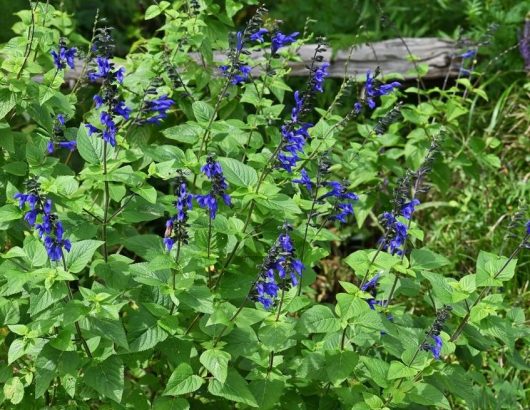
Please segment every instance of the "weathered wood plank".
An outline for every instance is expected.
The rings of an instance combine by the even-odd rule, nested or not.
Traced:
[[[350,50],[340,50],[334,53],[329,49],[323,53],[324,61],[330,62],[329,73],[331,77],[340,78],[353,76],[360,81],[364,81],[366,70],[374,70],[378,65],[383,74],[395,73],[399,74],[406,80],[417,79],[415,66],[409,55],[415,56],[417,64],[428,64],[430,71],[422,78],[431,79],[443,78],[448,74],[455,77],[458,73],[459,61],[456,57],[451,65],[452,56],[456,55],[458,50],[454,42],[435,38],[404,38],[407,48],[400,39],[394,39],[355,46],[350,55]],[[307,43],[296,50],[297,54],[301,61],[289,61],[288,65],[291,69],[289,75],[296,76],[306,76],[308,72],[306,66],[310,64],[316,45]],[[258,75],[265,62],[264,51],[253,51],[250,55],[251,60],[254,61],[253,75]],[[65,81],[70,84],[76,81],[79,76],[83,62],[76,60],[76,70],[66,70]],[[225,52],[214,52],[214,61],[221,63],[227,59]],[[199,53],[191,53],[190,57],[201,65]],[[35,81],[42,81],[42,76],[35,77]]]
[[[414,55],[417,64],[428,64],[430,71],[423,77],[429,79],[444,78],[448,72],[450,76],[458,75],[458,67],[457,58],[451,65],[451,56],[457,54],[456,43],[436,38],[404,38],[407,48],[400,39],[394,39],[356,46],[350,54],[350,50],[340,50],[334,53],[329,49],[323,53],[324,61],[330,62],[329,73],[331,77],[340,78],[347,76],[356,76],[360,81],[364,81],[366,70],[374,70],[378,65],[383,73],[397,73],[407,80],[416,79],[417,75],[415,66],[411,59],[410,54]],[[316,47],[315,43],[301,46],[297,50],[297,54],[301,61],[290,61],[288,64],[291,69],[290,76],[307,76],[307,67],[310,63]],[[257,64],[253,71],[253,76],[260,73],[258,62],[265,62],[264,53],[260,51],[250,53],[250,58]],[[226,60],[226,54],[217,51],[214,55],[214,61],[221,62]],[[193,59],[199,62],[199,56],[193,55]]]

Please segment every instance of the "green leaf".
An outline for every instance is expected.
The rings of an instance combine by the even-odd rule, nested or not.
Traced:
[[[132,188],[131,190],[150,203],[155,204],[157,200],[157,192],[155,188],[151,186],[147,185],[140,188]]]
[[[10,204],[6,204],[0,208],[0,221],[5,222],[16,220],[20,219],[24,214],[17,206]]]
[[[106,318],[102,318],[88,317],[88,321],[89,321],[93,331],[97,334],[109,340],[126,349],[128,349],[128,345],[124,328],[122,322],[119,320],[115,320]]]
[[[416,269],[421,269],[430,270],[438,268],[445,266],[450,265],[451,262],[445,257],[441,255],[434,252],[427,248],[422,248],[420,249],[413,249],[411,256],[411,266]]]
[[[66,258],[66,264],[69,272],[78,273],[82,271],[88,264],[91,260],[95,252],[104,242],[95,240],[85,240],[73,243],[70,252],[67,253]]]
[[[517,259],[513,259],[508,262],[508,258],[483,251],[480,251],[476,265],[477,277],[476,282],[477,286],[499,286],[501,282],[509,280],[514,276],[517,263]]]
[[[1,90],[0,88],[0,120],[4,118],[15,106],[16,102],[15,94],[10,91],[10,90],[6,88],[2,88]]]
[[[235,159],[222,157],[218,159],[223,169],[224,176],[225,176],[228,182],[234,185],[244,187],[248,187],[257,184],[258,178],[257,173],[255,169]]]
[[[281,380],[269,379],[262,380],[254,380],[249,384],[249,388],[255,398],[257,403],[260,410],[268,410],[274,408],[279,403],[285,387],[285,383]]]
[[[168,334],[156,324],[146,329],[132,340],[130,343],[130,350],[134,352],[144,351],[154,347],[159,343],[167,339]]]
[[[211,314],[214,312],[213,301],[213,296],[208,288],[204,286],[195,285],[190,289],[178,294],[179,301],[190,307],[195,311],[203,313]]]
[[[85,371],[84,382],[89,386],[105,397],[117,402],[120,403],[122,398],[124,387],[124,366],[122,360],[116,356],[111,356],[102,362],[94,364]]]
[[[195,122],[189,122],[168,128],[162,131],[162,133],[166,138],[170,139],[187,144],[193,144],[199,140],[199,138],[204,132],[203,128]]]
[[[14,377],[7,380],[4,385],[3,390],[6,399],[8,399],[11,403],[15,405],[19,404],[22,400],[24,396],[24,387],[19,377]]]
[[[26,341],[23,339],[16,339],[11,342],[11,343],[9,347],[8,354],[8,364],[12,363],[24,355],[26,351]]]
[[[181,363],[173,372],[169,379],[165,390],[163,394],[166,395],[172,395],[176,396],[191,393],[199,389],[204,382],[202,378],[193,374],[193,370],[189,364],[185,363]]]
[[[218,349],[211,349],[203,352],[200,357],[200,361],[209,372],[218,380],[222,383],[226,383],[228,364],[231,357],[229,353],[223,351]]]
[[[86,129],[83,125],[79,127],[77,135],[77,149],[82,158],[90,164],[99,164],[103,162],[104,154],[104,147],[105,143],[101,136],[97,135],[88,136]],[[107,144],[107,158],[110,158],[114,151],[113,147]]]
[[[340,321],[334,316],[332,311],[327,306],[321,305],[315,305],[303,313],[299,322],[301,327],[308,333],[328,333],[336,331],[340,329]]]
[[[205,102],[201,101],[195,101],[192,105],[192,109],[196,120],[200,123],[207,124],[214,115],[214,108]]]
[[[359,358],[357,353],[350,351],[344,351],[334,352],[326,351],[326,370],[328,378],[334,384],[341,382],[351,376]]]
[[[445,397],[442,392],[433,386],[425,383],[415,383],[413,389],[407,393],[407,398],[413,402],[419,404],[427,406],[435,406],[435,408],[447,409],[451,408],[448,401]]]
[[[390,362],[390,367],[388,371],[388,379],[391,380],[401,378],[408,378],[413,376],[418,372],[415,369],[407,366],[401,362],[395,361]]]
[[[188,401],[182,398],[166,397],[158,397],[154,402],[152,408],[154,410],[190,410],[190,406]]]
[[[35,379],[35,398],[38,398],[44,395],[55,375],[61,356],[61,352],[55,349],[48,344],[46,344],[35,361],[36,372]]]
[[[30,303],[29,314],[33,316],[41,312],[46,309],[50,306],[66,297],[67,293],[66,282],[57,282],[49,289],[44,288],[40,289],[39,293],[33,293],[30,297]]]
[[[229,369],[227,379],[225,383],[222,383],[215,379],[211,380],[207,390],[213,395],[222,397],[229,400],[245,404],[254,407],[258,407],[258,403],[249,389],[247,383],[237,371],[233,369]]]
[[[145,16],[145,20],[149,20],[155,18],[160,15],[162,11],[158,4],[156,5],[151,5],[146,9]]]

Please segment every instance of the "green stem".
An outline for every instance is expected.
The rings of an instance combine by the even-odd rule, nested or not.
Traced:
[[[179,259],[181,247],[181,242],[179,239],[177,242],[177,248],[175,260],[176,265],[178,266]],[[176,269],[173,269],[172,282],[172,287],[173,293],[175,292],[176,288],[176,275],[177,273]],[[176,306],[175,302],[173,304],[170,311],[170,315],[172,315]]]
[[[82,334],[82,332],[79,324],[77,320],[74,324],[79,339],[88,357],[92,358],[92,354],[91,353],[88,345]],[[74,300],[73,294],[71,288],[70,289],[69,283],[65,282],[64,283],[67,289],[69,302],[70,301]],[[67,268],[65,259],[64,254],[62,248],[61,249],[61,256],[63,267],[63,269],[67,272]]]
[[[109,220],[109,208],[110,196],[109,183],[107,177],[107,143],[108,142],[104,141],[103,154],[103,164],[104,186],[104,212],[102,228],[103,251],[103,255],[105,263],[109,262],[108,261],[108,256],[107,233],[107,227]]]
[[[35,15],[36,9],[39,5],[39,1],[36,1],[35,5],[32,9],[30,1],[31,15],[31,25],[28,31],[28,42],[25,49],[24,54],[24,59],[16,78],[19,79],[22,73],[22,72],[26,65],[30,56],[32,47],[33,45],[35,29],[36,24],[35,19]]]

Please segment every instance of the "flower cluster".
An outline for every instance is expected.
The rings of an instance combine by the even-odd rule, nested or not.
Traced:
[[[407,225],[397,219],[397,218],[393,212],[384,212],[380,219],[385,228],[386,234],[382,239],[383,243],[383,248],[393,255],[395,254],[399,255],[403,254],[403,250],[400,248],[405,244],[408,234],[408,229]]]
[[[129,119],[131,111],[126,105],[124,101],[120,99],[118,92],[118,85],[122,83],[124,78],[124,68],[115,69],[114,63],[110,62],[110,54],[113,49],[112,39],[108,29],[102,29],[97,38],[93,50],[97,54],[96,61],[96,69],[88,73],[90,81],[102,80],[101,93],[94,96],[93,99],[98,110],[105,105],[105,109],[101,111],[100,115],[101,129],[89,123],[85,124],[89,135],[96,134],[101,134],[104,141],[114,147],[116,144],[116,137],[118,130],[117,123],[117,116],[121,116],[125,121]]]
[[[189,239],[188,228],[188,212],[192,207],[192,201],[193,195],[188,192],[186,180],[182,172],[177,178],[176,184],[177,186],[175,194],[178,198],[174,201],[174,205],[178,213],[166,221],[166,229],[163,242],[169,252],[177,241],[178,243],[187,244]]]
[[[251,72],[252,68],[248,65],[238,64],[236,69],[232,71],[232,67],[228,65],[223,65],[219,67],[219,69],[223,77],[230,79],[230,83],[234,85],[239,85],[247,81]]]
[[[278,31],[274,33],[271,39],[271,54],[274,55],[277,53],[280,48],[290,45],[296,41],[299,34],[299,32],[295,32],[289,35],[284,34]]]
[[[323,91],[323,82],[327,75],[327,69],[329,64],[325,63],[321,64],[323,59],[321,53],[326,50],[320,42],[315,50],[306,91],[301,92],[296,90],[294,94],[295,104],[292,110],[290,120],[285,123],[281,128],[282,141],[281,141],[277,158],[280,167],[291,173],[304,150],[305,143],[310,138],[308,130],[313,124],[302,121],[303,116],[310,112],[312,101],[315,94]],[[319,67],[316,63],[320,63]]]
[[[430,342],[425,341],[420,345],[420,349],[426,351],[431,351],[435,359],[439,359],[442,347],[442,340],[440,334],[443,328],[444,324],[450,316],[450,312],[452,311],[452,306],[444,305],[441,309],[437,311],[436,317],[434,322],[430,330],[426,332],[427,336],[432,338],[434,342],[434,345],[429,343]]]
[[[151,114],[145,121],[152,124],[155,123],[160,123],[163,119],[167,118],[167,111],[176,103],[166,94],[149,101],[145,102],[144,108],[146,112]]]
[[[295,248],[289,233],[292,229],[291,225],[285,224],[282,232],[264,259],[260,269],[259,277],[255,284],[256,296],[256,300],[263,305],[265,309],[270,309],[278,295],[279,290],[288,285],[288,278],[292,287],[296,287],[301,277],[304,266],[300,260],[296,258]]]
[[[61,38],[59,43],[59,47],[57,51],[53,50],[51,52],[53,59],[54,64],[57,70],[61,70],[65,69],[67,65],[72,69],[76,68],[75,67],[74,59],[78,50],[75,47],[67,48],[65,40]]]
[[[48,154],[53,154],[56,146],[60,148],[64,148],[73,151],[76,149],[77,145],[76,141],[74,140],[69,141],[64,139],[64,132],[66,119],[62,114],[58,114],[55,120],[53,128],[53,135],[52,139],[48,143],[47,148]]]
[[[32,179],[27,182],[28,189],[28,193],[16,193],[13,197],[19,201],[19,206],[22,210],[27,204],[29,208],[23,219],[36,230],[39,236],[43,240],[48,256],[51,261],[60,261],[63,257],[63,249],[70,252],[71,246],[71,242],[64,238],[64,231],[63,226],[56,215],[52,213],[52,203],[51,199],[43,197],[39,191],[40,185],[36,179]]]
[[[241,54],[248,55],[249,51],[244,48],[249,41],[260,42],[264,42],[263,35],[269,31],[262,28],[263,20],[263,16],[267,11],[266,7],[260,6],[257,10],[253,17],[249,21],[244,30],[233,33],[230,38],[230,49],[228,53],[229,64],[220,66],[219,69],[223,77],[227,78],[230,83],[234,85],[238,85],[247,81],[251,71],[251,67],[240,62]]]
[[[221,165],[215,161],[213,155],[208,155],[206,164],[200,169],[211,181],[211,188],[210,192],[204,195],[196,195],[195,197],[200,207],[209,209],[209,215],[210,219],[215,219],[218,208],[218,197],[221,197],[227,206],[232,206],[231,197],[226,192],[228,185],[224,177]]]
[[[384,95],[387,95],[393,92],[395,88],[402,86],[399,82],[392,82],[389,84],[384,84],[380,82],[376,79],[380,71],[376,70],[375,75],[372,76],[371,72],[369,69],[366,74],[366,80],[364,88],[364,98],[360,103],[359,101],[354,104],[354,112],[359,113],[362,109],[363,103],[366,103],[371,110],[375,109],[376,105],[375,99]]]
[[[354,211],[352,201],[356,201],[360,198],[353,192],[348,192],[347,184],[344,184],[337,181],[326,182],[326,185],[332,189],[325,194],[319,197],[319,201],[328,198],[334,198],[335,200],[332,210],[328,217],[331,220],[337,220],[343,223],[346,223],[346,216],[354,214]]]

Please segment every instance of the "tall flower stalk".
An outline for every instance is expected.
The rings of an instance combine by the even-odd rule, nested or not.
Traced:
[[[212,224],[217,215],[218,207],[218,198],[222,199],[226,206],[232,206],[231,197],[226,192],[228,185],[224,177],[222,168],[219,162],[215,161],[214,156],[210,154],[207,158],[206,164],[200,169],[203,173],[211,182],[211,188],[209,193],[195,196],[199,207],[208,209],[208,227],[207,250],[207,256],[210,260],[211,250]],[[211,275],[210,268],[208,268],[209,284],[211,280]]]
[[[173,203],[177,211],[176,214],[166,221],[166,228],[163,241],[168,253],[176,246],[175,263],[178,267],[181,248],[182,244],[188,244],[189,238],[188,227],[188,211],[192,209],[192,200],[193,196],[188,192],[187,181],[182,171],[180,171],[176,180],[176,190],[175,194],[177,198]],[[176,276],[177,272],[174,268],[172,278],[172,287],[174,293],[176,289]],[[176,305],[173,304],[171,311],[172,314]]]
[[[25,214],[24,219],[30,227],[34,228],[40,238],[43,242],[50,262],[62,262],[62,266],[65,272],[68,271],[64,254],[64,251],[69,252],[72,246],[70,240],[65,238],[63,225],[56,214],[52,213],[52,201],[41,193],[40,188],[40,184],[35,177],[26,181],[27,193],[16,193],[13,198],[19,201],[18,205],[22,209],[29,207]],[[91,351],[83,335],[78,321],[74,322],[78,337],[88,357],[92,357]],[[69,301],[73,301],[73,296],[72,291],[68,283],[64,282],[66,287]]]
[[[87,74],[91,82],[101,81],[102,85],[99,93],[93,97],[96,108],[100,110],[99,118],[101,125],[97,127],[89,122],[85,125],[90,136],[101,136],[104,142],[103,151],[104,200],[103,207],[104,214],[102,224],[103,255],[106,263],[108,259],[107,231],[110,218],[109,212],[110,198],[107,164],[108,145],[115,147],[117,142],[116,138],[119,128],[118,124],[120,116],[124,120],[128,120],[131,112],[119,95],[119,87],[122,83],[124,78],[124,68],[116,68],[110,59],[114,49],[114,43],[108,27],[97,30],[92,50],[96,56],[96,67]]]
[[[359,199],[355,193],[348,191],[348,185],[347,181],[328,181],[328,176],[330,164],[327,155],[323,155],[319,161],[315,182],[312,181],[305,169],[301,169],[301,177],[298,179],[293,179],[293,183],[299,184],[307,189],[311,194],[311,206],[305,226],[301,255],[302,260],[304,258],[309,227],[314,219],[320,215],[321,221],[316,232],[313,241],[317,238],[320,232],[329,221],[338,221],[346,224],[348,216],[354,214],[353,203]],[[332,206],[328,209],[320,212],[316,212],[317,205],[321,205],[327,202]],[[301,293],[302,280],[298,285],[298,294]],[[322,194],[322,189],[326,189],[328,191]]]

